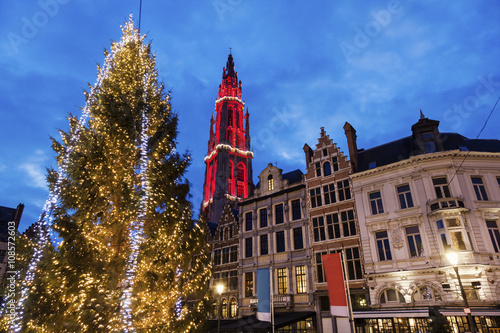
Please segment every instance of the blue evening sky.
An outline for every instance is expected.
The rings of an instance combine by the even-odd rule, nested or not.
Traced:
[[[178,149],[191,151],[192,161],[187,177],[192,184],[192,201],[196,212],[201,202],[209,124],[230,46],[239,76],[243,84],[243,99],[249,108],[251,133],[254,152],[254,181],[268,163],[275,163],[286,172],[299,168],[305,171],[304,144],[315,145],[322,126],[347,155],[347,145],[342,127],[347,120],[358,131],[358,148],[367,148],[409,135],[421,109],[428,118],[440,120],[440,132],[458,132],[470,138],[476,137],[500,93],[500,4],[495,1],[452,1],[440,2],[420,0],[363,1],[291,0],[265,1],[261,0],[157,1],[143,0],[141,27],[156,54],[160,78],[172,92],[172,107],[180,116]],[[22,202],[26,206],[21,222],[21,232],[37,220],[48,193],[45,181],[46,166],[55,166],[54,154],[50,146],[49,135],[59,138],[58,129],[68,129],[66,117],[70,113],[80,116],[84,101],[83,89],[96,81],[96,64],[104,62],[103,50],[121,36],[120,26],[131,13],[138,19],[140,1],[117,1],[41,0],[37,1],[1,1],[0,6],[0,206],[15,207]],[[499,138],[500,111],[496,110],[480,138]]]

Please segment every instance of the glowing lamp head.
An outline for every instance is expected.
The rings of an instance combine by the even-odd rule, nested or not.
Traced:
[[[456,266],[458,263],[458,256],[457,252],[453,251],[448,251],[446,254],[446,256],[449,262],[454,266]]]
[[[220,294],[218,295],[222,294],[223,290],[224,290],[224,286],[221,284],[219,284],[216,286],[217,292]]]

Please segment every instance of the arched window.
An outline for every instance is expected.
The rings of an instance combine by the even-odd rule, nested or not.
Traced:
[[[233,108],[229,107],[228,110],[228,126],[233,126]]]
[[[223,240],[227,240],[229,237],[229,228],[227,227],[224,228],[224,233]]]
[[[227,300],[225,299],[223,299],[221,304],[221,318],[227,318],[228,316],[228,307]]]
[[[240,122],[239,119],[239,113],[237,110],[235,113],[235,126],[237,129],[240,128],[239,123]]]
[[[329,162],[325,162],[323,166],[324,176],[332,175],[331,174],[331,167]]]
[[[233,138],[233,130],[231,126],[227,128],[227,142],[228,140],[230,144],[232,144]]]
[[[435,292],[435,291],[432,287],[428,286],[421,286],[416,288],[412,296],[412,301],[415,302],[428,302],[441,301],[441,295]]]
[[[397,290],[395,289],[386,289],[381,293],[380,298],[380,303],[383,304],[402,304],[406,303],[404,296]]]
[[[274,189],[273,175],[269,175],[268,178],[268,190],[270,191]]]
[[[237,302],[235,298],[232,298],[230,304],[230,318],[236,318],[237,316]]]
[[[218,313],[219,309],[218,306],[218,302],[216,299],[213,303],[213,305],[212,314],[213,318],[218,318]]]
[[[246,183],[245,166],[241,162],[237,167],[237,196],[240,197],[244,197],[245,195],[245,185],[246,187],[245,181]]]
[[[228,194],[230,195],[234,195],[234,189],[233,191],[234,185],[233,174],[234,170],[233,163],[230,159],[229,162],[229,167],[228,184]]]

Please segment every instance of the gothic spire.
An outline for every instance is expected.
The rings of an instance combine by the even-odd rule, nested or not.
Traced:
[[[235,75],[234,63],[232,55],[233,54],[229,54],[228,59],[226,65],[226,75],[234,77]]]

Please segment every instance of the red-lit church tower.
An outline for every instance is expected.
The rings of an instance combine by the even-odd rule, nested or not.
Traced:
[[[215,103],[215,120],[213,114],[211,119],[208,146],[208,152],[205,158],[206,167],[202,208],[206,215],[208,221],[219,222],[224,205],[229,201],[236,203],[241,199],[247,197],[253,186],[252,179],[252,164],[253,154],[250,150],[249,117],[248,108],[245,113],[242,98],[242,85],[235,71],[233,57],[229,54],[226,66],[223,70],[222,83],[219,87],[218,98]]]

